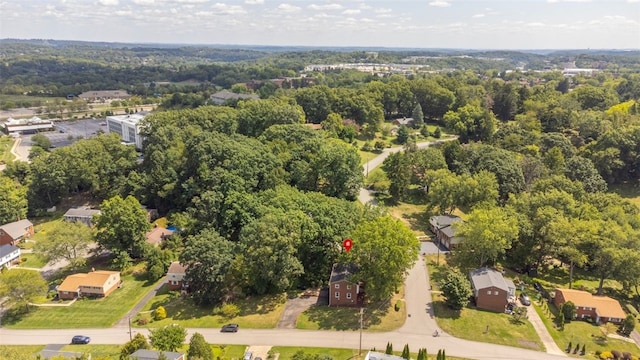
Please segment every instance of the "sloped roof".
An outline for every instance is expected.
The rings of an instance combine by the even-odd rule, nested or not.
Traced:
[[[27,228],[34,225],[28,220],[24,219],[14,222],[10,223],[0,226],[0,230],[2,230],[14,239],[19,238],[24,235]]]
[[[130,355],[130,359],[145,360],[157,360],[162,352],[168,360],[174,360],[179,359],[184,355],[176,352],[160,351],[151,350],[143,349],[139,349]]]
[[[394,355],[377,352],[373,351],[369,351],[365,357],[365,360],[403,360],[404,358]]]
[[[556,293],[561,292],[566,302],[570,301],[577,306],[584,307],[591,307],[595,308],[598,315],[602,317],[615,318],[624,318],[627,316],[617,300],[611,298],[606,296],[595,296],[588,292],[574,289],[556,289]]]
[[[172,262],[167,272],[169,274],[185,274],[186,268],[186,266],[181,264],[177,261],[173,261],[175,262]]]
[[[164,238],[172,235],[174,231],[159,226],[154,228],[150,231],[146,233],[146,242],[152,244],[158,244],[164,240]]]
[[[430,217],[430,224],[436,227],[441,228],[452,225],[454,223],[462,221],[463,220],[459,217],[454,215],[437,215],[439,216],[434,216]]]
[[[337,263],[333,265],[330,279],[330,283],[346,280],[353,274],[357,272],[358,268],[352,264],[346,265],[348,264],[337,264]]]
[[[63,291],[76,292],[80,286],[97,286],[102,287],[110,276],[114,274],[119,274],[119,272],[113,271],[107,271],[100,270],[87,273],[80,273],[69,275],[58,287],[58,291]]]
[[[479,290],[491,287],[495,287],[503,290],[509,293],[510,286],[515,289],[515,286],[513,286],[513,282],[508,282],[499,271],[485,267],[481,268],[470,271],[470,278],[472,283],[475,290]]]
[[[8,244],[3,244],[5,245],[0,245],[0,258],[1,258],[12,253],[17,250],[20,250],[20,248],[16,246]]]
[[[91,217],[96,214],[101,214],[100,210],[93,209],[86,207],[81,207],[77,208],[70,208],[64,215],[64,217]]]

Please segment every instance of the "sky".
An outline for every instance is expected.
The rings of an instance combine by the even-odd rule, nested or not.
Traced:
[[[237,45],[401,47],[422,48],[487,49],[640,49],[640,0],[500,0],[496,1],[474,0],[0,0],[0,38],[75,40],[138,43],[220,44]]]

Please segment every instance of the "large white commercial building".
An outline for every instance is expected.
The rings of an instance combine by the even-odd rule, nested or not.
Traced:
[[[50,120],[43,120],[36,116],[29,119],[17,119],[9,118],[2,124],[7,134],[28,134],[35,133],[39,131],[48,131],[53,130],[54,126],[53,122]]]
[[[127,115],[107,116],[107,129],[109,133],[113,132],[119,134],[124,143],[135,144],[136,149],[142,149],[143,137],[140,135],[141,121],[147,114],[131,114]]]

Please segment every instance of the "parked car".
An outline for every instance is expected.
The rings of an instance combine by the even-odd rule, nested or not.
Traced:
[[[248,351],[244,353],[243,360],[252,360],[253,358],[253,353]]]
[[[77,335],[73,337],[71,343],[74,344],[87,344],[89,343],[91,339],[87,336]]]
[[[531,302],[529,298],[525,293],[521,293],[520,297],[520,301],[522,304],[523,305],[527,306],[531,305]]]
[[[541,286],[538,282],[534,282],[534,284],[533,285],[536,291],[542,291],[542,287]]]
[[[237,324],[227,324],[222,327],[221,332],[237,332],[239,328],[239,325]]]

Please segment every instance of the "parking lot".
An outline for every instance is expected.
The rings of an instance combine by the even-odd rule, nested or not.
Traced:
[[[82,120],[66,121],[61,121],[55,122],[54,131],[42,132],[51,142],[52,146],[57,147],[66,146],[81,139],[87,139],[96,136],[100,131],[107,132],[106,119],[80,119]],[[31,138],[34,134],[21,135],[23,146],[31,146]]]

